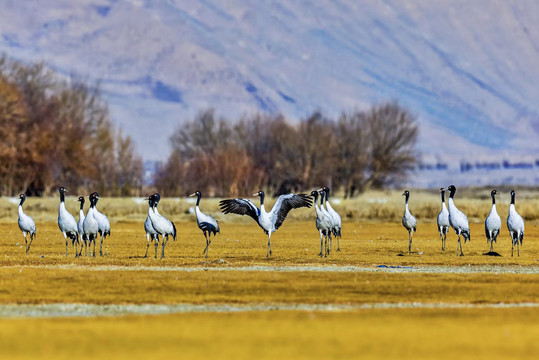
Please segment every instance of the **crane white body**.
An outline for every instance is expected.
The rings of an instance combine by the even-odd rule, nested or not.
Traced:
[[[460,238],[462,234],[464,238],[466,243],[470,238],[470,233],[468,219],[466,215],[455,206],[453,197],[456,191],[455,185],[451,185],[447,188],[450,190],[450,195],[448,203],[449,217],[449,222],[451,226],[454,230],[458,237],[457,255],[459,255],[459,247],[460,249],[460,256],[463,256],[462,246]]]
[[[226,214],[231,213],[242,215],[248,215],[253,218],[268,236],[267,257],[272,256],[271,245],[271,234],[277,230],[281,226],[290,210],[294,208],[304,207],[308,207],[312,206],[310,196],[303,194],[292,194],[280,195],[270,212],[265,211],[264,200],[265,196],[263,191],[259,191],[255,196],[260,196],[261,205],[259,210],[250,200],[241,198],[222,200],[220,203],[221,210]]]
[[[66,210],[65,203],[65,197],[64,193],[68,190],[60,186],[59,190],[60,196],[60,201],[58,217],[58,226],[64,237],[66,245],[66,259],[68,256],[68,236],[75,250],[75,257],[78,257],[77,245],[78,239],[78,226],[76,221],[74,217]]]
[[[341,217],[339,213],[334,209],[330,203],[330,191],[329,187],[325,186],[322,190],[324,191],[325,197],[325,201],[324,201],[327,213],[330,215],[332,222],[332,232],[334,236],[337,240],[338,244],[337,252],[340,252],[340,243],[342,224]]]
[[[517,254],[519,257],[519,248],[522,244],[524,235],[524,221],[522,217],[517,213],[515,206],[515,193],[513,189],[511,192],[511,203],[509,209],[507,221],[507,226],[511,237],[512,243],[512,251],[511,255],[513,256],[514,246],[515,244],[517,247]]]
[[[445,195],[445,190],[441,187],[441,195],[442,199],[441,210],[437,217],[437,224],[440,237],[442,244],[442,251],[445,251],[446,238],[450,227],[449,218],[449,212],[446,205],[445,200],[444,193]]]
[[[195,208],[195,213],[197,225],[202,231],[205,237],[206,242],[206,246],[202,254],[206,254],[207,259],[209,255],[209,247],[211,243],[211,234],[213,233],[214,237],[218,233],[220,233],[220,229],[217,221],[213,217],[202,212],[199,207],[200,201],[202,196],[200,191],[197,191],[189,196],[196,196],[197,200]]]
[[[30,249],[31,244],[36,235],[36,228],[34,220],[31,217],[24,213],[23,208],[23,204],[26,199],[26,194],[20,194],[20,199],[21,199],[20,203],[18,207],[18,225],[23,234],[25,241],[26,255]],[[30,238],[30,243],[28,243],[27,234],[29,234]]]
[[[332,223],[330,219],[327,215],[322,212],[318,204],[318,198],[319,192],[314,190],[311,194],[314,199],[314,206],[316,215],[316,219],[315,223],[318,230],[320,234],[320,241],[321,249],[319,255],[320,257],[325,256],[326,258],[329,253],[328,236],[331,231]],[[324,249],[324,243],[325,245],[325,252]]]
[[[491,210],[485,221],[485,232],[488,244],[490,241],[490,252],[493,252],[493,243],[496,241],[501,229],[501,219],[497,212],[496,208],[495,199],[495,195],[497,194],[496,190],[492,190],[491,195],[492,199],[492,203]]]
[[[92,256],[95,257],[95,249],[96,239],[98,235],[99,231],[99,226],[97,221],[95,217],[95,205],[97,200],[92,192],[89,197],[90,207],[83,222],[83,237],[90,247],[93,241],[94,246],[93,247]]]
[[[150,208],[148,212],[152,225],[154,229],[162,238],[162,250],[161,259],[165,258],[165,247],[168,241],[168,237],[172,236],[173,240],[176,241],[176,229],[174,223],[169,220],[165,217],[159,214],[157,210],[157,206],[160,200],[160,196],[156,193],[149,198],[153,200],[153,208]]]
[[[413,234],[417,229],[417,222],[416,218],[412,215],[409,209],[408,203],[409,197],[410,194],[408,190],[404,190],[406,191],[401,195],[405,196],[405,209],[402,221],[403,226],[408,230],[409,234],[409,254],[411,254],[411,246],[412,242]]]
[[[159,235],[155,229],[153,227],[150,217],[150,211],[152,211],[153,205],[153,199],[149,199],[148,215],[147,217],[144,224],[147,240],[147,247],[146,252],[144,257],[146,258],[147,256],[150,243],[150,241],[154,241],[155,253],[154,257],[157,258],[157,253],[159,242]]]

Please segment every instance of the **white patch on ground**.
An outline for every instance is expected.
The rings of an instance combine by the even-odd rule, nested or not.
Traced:
[[[30,265],[28,266],[5,266],[15,268],[41,268],[92,271],[178,271],[183,272],[206,271],[232,271],[255,272],[371,272],[404,273],[449,274],[456,273],[468,274],[477,273],[485,273],[498,274],[502,273],[511,274],[539,274],[539,266],[504,266],[500,265],[460,266],[402,266],[382,265],[370,267],[348,266],[315,266],[311,265],[297,266],[274,266],[260,265],[236,267],[185,267],[163,266],[130,266],[104,265],[94,266],[72,265]]]
[[[157,315],[181,313],[193,313],[216,312],[221,313],[277,311],[316,311],[333,312],[376,309],[476,309],[499,308],[534,308],[539,307],[539,303],[505,303],[483,304],[437,303],[373,303],[350,305],[328,304],[274,304],[270,305],[260,304],[231,305],[227,304],[211,305],[187,304],[175,304],[171,305],[157,304],[114,304],[106,305],[84,304],[70,304],[66,303],[33,305],[21,304],[14,304],[0,305],[0,318],[40,318],[63,317],[92,317],[138,315]]]

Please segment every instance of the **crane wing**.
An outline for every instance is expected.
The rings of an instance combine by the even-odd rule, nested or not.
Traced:
[[[219,204],[221,211],[225,214],[232,213],[242,215],[248,215],[254,219],[258,224],[259,213],[260,215],[260,211],[249,199],[243,199],[238,198],[234,199],[230,199],[220,200]]]
[[[279,196],[270,213],[270,218],[275,220],[275,229],[277,229],[281,226],[290,210],[296,208],[305,207],[310,208],[312,205],[312,200],[311,196],[304,194],[287,194]]]

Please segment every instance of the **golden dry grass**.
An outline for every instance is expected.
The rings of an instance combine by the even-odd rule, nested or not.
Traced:
[[[256,313],[212,313],[157,316],[131,316],[118,318],[40,319],[13,319],[0,321],[0,352],[5,359],[89,359],[111,358],[116,359],[166,359],[173,358],[196,359],[341,359],[345,358],[386,359],[515,359],[532,358],[539,350],[537,339],[539,325],[536,320],[539,313],[536,309],[473,309],[451,310],[414,309],[394,310],[366,310],[337,313],[288,311]]]
[[[456,234],[450,233],[447,240],[447,250],[443,253],[435,224],[418,224],[418,231],[414,236],[412,247],[413,253],[408,256],[408,233],[400,223],[379,223],[375,222],[355,223],[344,223],[343,228],[342,253],[333,252],[328,258],[319,258],[320,246],[319,235],[312,220],[308,222],[288,221],[272,237],[273,257],[266,259],[267,237],[253,221],[245,223],[221,223],[221,233],[212,241],[209,260],[201,256],[205,243],[204,237],[194,221],[177,223],[178,241],[169,241],[166,250],[166,259],[153,259],[153,244],[149,250],[150,258],[142,258],[147,247],[142,218],[140,222],[117,222],[112,224],[112,236],[104,242],[104,257],[88,258],[73,258],[73,248],[69,246],[69,258],[65,259],[65,242],[55,223],[51,222],[38,224],[38,235],[27,257],[24,251],[24,240],[16,223],[0,223],[0,234],[4,234],[0,246],[0,265],[49,265],[64,264],[93,266],[99,265],[144,266],[240,266],[261,265],[280,266],[303,265],[346,265],[373,266],[382,264],[418,266],[429,265],[475,266],[484,265],[498,265],[539,266],[539,228],[535,222],[526,223],[526,233],[520,257],[511,257],[511,242],[505,225],[494,248],[503,256],[491,257],[482,255],[490,249],[484,237],[483,224],[471,224],[472,241],[463,245],[465,257],[456,257]]]
[[[182,215],[177,223],[179,241],[167,244],[166,259],[141,258],[147,248],[143,228],[144,214],[136,214],[136,220],[113,221],[111,238],[106,240],[104,257],[74,259],[71,245],[65,259],[65,244],[54,220],[38,222],[38,235],[27,257],[24,253],[23,238],[14,221],[0,222],[0,304],[75,303],[108,304],[313,304],[428,303],[471,304],[539,302],[539,251],[537,222],[527,220],[524,244],[520,257],[511,257],[509,237],[505,225],[495,248],[503,257],[482,256],[488,249],[481,223],[471,223],[472,241],[464,246],[465,257],[456,257],[456,235],[449,234],[446,253],[441,252],[435,222],[420,223],[414,239],[412,256],[407,254],[408,234],[399,222],[346,222],[343,226],[342,253],[333,252],[328,258],[318,258],[320,241],[312,219],[314,211],[310,208],[291,218],[272,237],[273,257],[265,259],[266,237],[252,220],[231,215],[221,219],[222,232],[212,243],[209,260],[201,256],[205,241],[190,214]],[[537,352],[538,307],[517,309],[415,309],[357,310],[337,312],[304,311],[281,311],[234,313],[212,313],[92,318],[3,319],[0,323],[0,353],[3,358],[167,358],[180,356],[184,358],[375,358],[522,358]],[[373,268],[384,265],[462,269],[480,267],[485,270],[508,269],[517,273],[403,273],[379,272],[178,271],[159,267],[183,267],[194,268],[268,266],[355,266]],[[533,269],[533,274],[518,274],[521,269]],[[310,221],[299,221],[305,215]]]

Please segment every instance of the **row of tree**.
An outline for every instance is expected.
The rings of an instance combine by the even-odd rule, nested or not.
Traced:
[[[107,106],[101,97],[97,85],[93,86],[75,76],[65,79],[45,68],[43,64],[24,64],[2,56],[0,63],[0,195],[13,195],[23,191],[35,195],[50,194],[60,184],[76,193],[95,190],[105,195],[114,196],[137,194],[141,192],[143,167],[141,158],[136,155],[132,141],[111,125]]]
[[[414,151],[418,130],[415,118],[408,111],[395,102],[373,106],[370,110],[344,113],[336,120],[328,118],[317,112],[293,124],[281,116],[259,115],[246,118],[234,124],[222,118],[217,119],[213,110],[201,112],[193,121],[181,125],[171,137],[172,151],[166,163],[162,165],[156,174],[154,184],[164,195],[183,195],[198,189],[210,196],[244,196],[258,189],[264,189],[276,195],[292,191],[299,191],[326,184],[345,191],[345,196],[350,197],[369,188],[381,188],[397,184],[415,164],[417,155]]]

